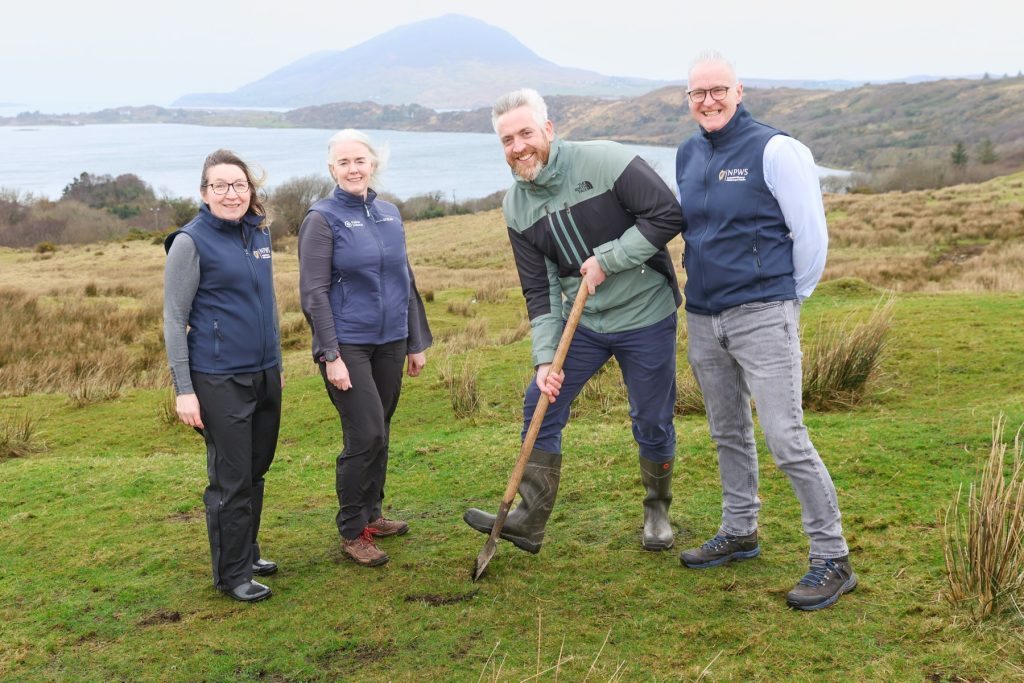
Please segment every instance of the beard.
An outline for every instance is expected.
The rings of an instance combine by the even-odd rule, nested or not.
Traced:
[[[515,175],[524,180],[530,182],[534,181],[541,170],[545,167],[548,160],[550,146],[543,149],[530,147],[530,150],[534,153],[533,158],[527,161],[521,161],[517,159],[513,159],[509,160],[510,167]]]

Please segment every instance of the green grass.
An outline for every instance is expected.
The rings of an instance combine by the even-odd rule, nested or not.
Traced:
[[[481,410],[471,419],[456,420],[434,356],[422,378],[407,380],[393,431],[386,513],[410,521],[409,535],[381,541],[392,563],[370,571],[343,560],[334,523],[333,461],[341,442],[337,419],[318,377],[291,378],[285,389],[284,418],[277,458],[269,474],[261,540],[266,555],[283,568],[267,581],[276,594],[264,604],[244,605],[228,600],[212,589],[202,499],[206,467],[200,437],[163,419],[164,390],[126,390],[119,399],[76,408],[63,395],[36,395],[0,399],[0,417],[33,415],[46,450],[0,463],[0,679],[15,681],[430,681],[523,680],[554,664],[562,650],[559,680],[628,681],[725,680],[1009,680],[1024,677],[1024,616],[1003,615],[975,627],[941,598],[944,576],[939,515],[988,450],[992,419],[1003,410],[1011,431],[1024,420],[1023,347],[1020,334],[1024,297],[1013,294],[898,295],[883,375],[864,404],[849,412],[807,413],[808,427],[836,482],[860,587],[831,609],[816,614],[788,611],[783,597],[805,570],[807,546],[796,498],[758,439],[762,454],[761,558],[708,571],[685,570],[675,559],[679,549],[699,543],[716,529],[721,504],[716,461],[703,415],[677,417],[679,444],[671,517],[678,534],[674,551],[654,554],[640,549],[642,487],[624,404],[603,412],[583,406],[565,433],[562,486],[542,553],[530,556],[502,542],[483,579],[474,585],[468,577],[485,538],[464,525],[460,515],[469,505],[496,509],[518,450],[521,391],[528,375],[529,341],[470,350],[480,371]],[[811,336],[820,319],[869,314],[879,292],[847,282],[822,288],[804,307],[803,328]],[[492,334],[519,319],[521,299],[477,305]],[[428,307],[432,320],[451,320],[443,292]]]

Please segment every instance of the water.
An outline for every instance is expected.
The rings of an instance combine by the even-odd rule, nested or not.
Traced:
[[[204,156],[218,147],[228,148],[265,170],[269,189],[294,177],[317,174],[327,177],[326,142],[335,129],[267,129],[236,127],[209,127],[174,124],[107,124],[72,126],[0,127],[0,187],[57,199],[65,186],[82,173],[118,175],[131,172],[152,186],[158,195],[198,197],[199,177]],[[439,191],[445,199],[458,201],[485,196],[508,187],[512,179],[498,139],[493,134],[411,132],[372,130],[367,132],[376,143],[388,145],[391,160],[377,189],[404,198]],[[650,163],[674,190],[675,147],[628,146]]]

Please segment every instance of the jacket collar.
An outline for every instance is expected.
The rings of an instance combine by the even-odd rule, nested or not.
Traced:
[[[546,187],[557,183],[563,174],[562,164],[562,155],[560,155],[562,144],[561,138],[555,135],[551,143],[548,160],[546,164],[538,173],[537,177],[532,181],[524,180],[513,172],[511,173],[515,179],[516,183],[527,189]]]
[[[347,207],[356,207],[360,208],[366,205],[372,205],[378,195],[372,188],[368,188],[367,195],[365,201],[361,196],[350,193],[344,190],[340,186],[336,186],[334,191],[332,197]]]
[[[242,226],[252,229],[258,229],[264,221],[264,217],[248,211],[239,221],[234,221],[222,219],[217,217],[211,212],[208,204],[204,202],[201,205],[199,211],[204,223],[209,226],[219,230],[235,230]]]
[[[718,130],[713,132],[709,132],[701,128],[701,132],[702,136],[713,144],[717,144],[727,140],[738,130],[744,127],[753,119],[742,103],[739,103],[735,112],[732,118],[725,126]]]

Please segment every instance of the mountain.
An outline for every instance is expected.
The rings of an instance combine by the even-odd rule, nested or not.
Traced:
[[[666,85],[670,82],[633,78],[610,77],[592,71],[562,67],[540,57],[506,31],[467,16],[451,14],[401,26],[344,51],[316,52],[230,93],[201,93],[185,95],[174,102],[173,107],[298,107],[336,102],[373,102],[379,104],[416,104],[437,109],[468,109],[487,106],[504,93],[527,84],[544,94],[587,95],[610,97],[632,97]]]

